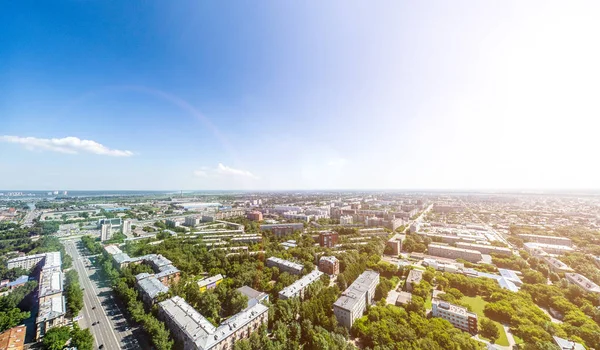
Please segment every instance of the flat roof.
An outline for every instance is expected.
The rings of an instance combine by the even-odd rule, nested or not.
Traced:
[[[364,298],[365,293],[369,290],[369,287],[379,278],[379,273],[371,270],[367,270],[360,275],[342,294],[342,295],[334,304],[336,307],[347,310],[352,310],[356,304],[360,302],[361,298]]]
[[[208,285],[214,283],[223,279],[223,276],[220,274],[216,274],[218,275],[211,276],[198,281],[197,283],[199,287],[207,286]]]
[[[292,268],[296,270],[302,270],[304,266],[300,264],[276,257],[270,257],[266,260],[276,263],[276,264],[286,266]]]
[[[319,279],[323,274],[323,273],[317,270],[313,270],[313,271],[281,290],[279,294],[284,296],[290,298],[294,296],[301,290],[305,288]]]

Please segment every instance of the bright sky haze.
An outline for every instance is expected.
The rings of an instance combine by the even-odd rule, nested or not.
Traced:
[[[166,1],[15,1],[4,4],[0,20],[0,189],[170,190],[241,189],[250,190],[327,189],[600,189],[600,166],[598,160],[600,121],[600,1],[518,1],[254,1],[250,2]]]

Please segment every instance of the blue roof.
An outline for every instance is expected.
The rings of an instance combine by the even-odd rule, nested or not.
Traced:
[[[14,281],[8,283],[8,286],[11,287],[15,285],[23,284],[27,282],[28,282],[29,278],[27,275],[23,275],[19,277]]]

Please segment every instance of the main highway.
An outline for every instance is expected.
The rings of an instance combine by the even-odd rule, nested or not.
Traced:
[[[80,250],[85,249],[79,239],[75,240],[67,240],[63,241],[65,248],[67,254],[71,255],[73,262],[73,268],[78,272],[81,286],[84,290],[84,306],[79,315],[83,317],[78,322],[82,328],[89,328],[94,336],[95,340],[95,348],[110,349],[139,349],[140,347],[132,332],[136,330],[131,330],[121,310],[115,301],[114,294],[112,290],[100,275],[100,271],[93,268],[90,269],[85,266],[89,264],[89,257],[81,255]]]

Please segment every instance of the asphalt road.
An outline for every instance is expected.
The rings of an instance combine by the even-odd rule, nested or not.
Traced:
[[[96,349],[102,344],[104,349],[141,349],[133,333],[140,331],[130,327],[120,308],[115,301],[114,294],[111,288],[102,278],[99,269],[98,271],[92,263],[89,267],[85,267],[89,258],[84,254],[85,250],[82,243],[78,240],[63,241],[66,251],[73,259],[73,266],[79,274],[81,286],[84,290],[84,306],[79,315],[84,317],[78,321],[81,328],[89,328],[94,336]],[[97,322],[98,324],[92,325]]]

